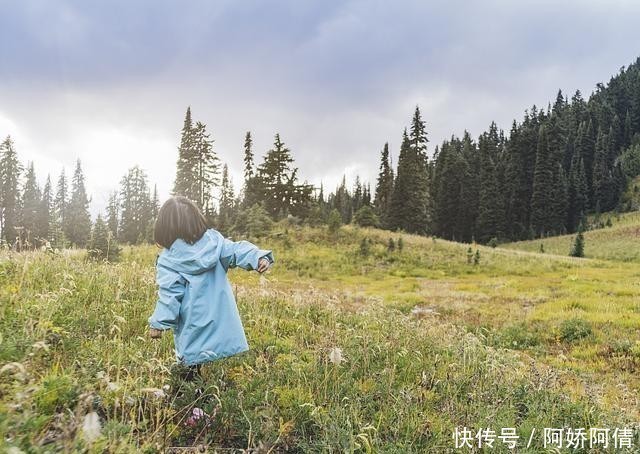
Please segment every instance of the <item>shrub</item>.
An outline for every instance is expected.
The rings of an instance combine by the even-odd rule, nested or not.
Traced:
[[[496,237],[492,237],[487,244],[489,247],[496,248],[498,245],[498,240]]]
[[[354,222],[358,225],[362,227],[376,227],[379,223],[378,217],[371,206],[365,205],[356,212],[354,216]]]
[[[75,385],[69,377],[65,375],[49,375],[43,379],[41,385],[34,395],[34,401],[38,410],[45,414],[52,414],[64,408],[73,408],[78,395]]]
[[[328,228],[330,233],[336,233],[340,228],[342,224],[342,220],[339,212],[335,209],[334,208],[329,215],[328,222]]]
[[[582,223],[579,228],[571,250],[570,252],[570,256],[575,257],[580,257],[578,258],[584,257],[584,237]]]
[[[593,332],[590,323],[582,319],[575,318],[566,320],[561,323],[559,328],[560,332],[560,337],[563,341],[571,343],[587,337],[591,336]]]

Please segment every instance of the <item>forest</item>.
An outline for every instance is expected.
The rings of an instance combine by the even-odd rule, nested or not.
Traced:
[[[173,194],[186,196],[196,202],[213,226],[228,235],[252,236],[284,218],[313,226],[350,223],[465,242],[495,243],[538,238],[577,231],[588,214],[632,209],[624,194],[630,182],[640,174],[640,60],[623,68],[605,85],[600,82],[586,101],[578,90],[570,98],[560,91],[551,105],[527,109],[521,121],[514,120],[508,134],[494,123],[476,139],[465,131],[461,138],[453,135],[429,153],[427,124],[417,106],[408,127],[404,129],[395,167],[388,144],[381,146],[379,173],[373,185],[358,178],[349,186],[345,178],[333,192],[301,180],[293,153],[277,133],[272,146],[257,164],[251,132],[247,132],[243,143],[244,179],[240,188],[234,188],[227,165],[221,162],[206,124],[192,119],[191,108],[187,109],[181,133]],[[140,165],[133,166],[121,179],[119,188],[110,195],[107,209],[93,220],[80,160],[69,177],[63,168],[54,183],[50,174],[41,188],[33,162],[22,164],[11,136],[0,144],[0,228],[2,244],[18,249],[42,247],[52,248],[87,247],[104,255],[105,245],[117,252],[117,243],[134,244],[152,241],[152,227],[160,203],[157,192]]]

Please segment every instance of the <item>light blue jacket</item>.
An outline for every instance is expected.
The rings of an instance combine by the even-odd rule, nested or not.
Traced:
[[[150,327],[161,330],[173,329],[176,355],[178,360],[190,365],[212,361],[248,350],[248,346],[232,289],[227,277],[227,270],[236,266],[248,270],[257,269],[259,260],[264,257],[273,263],[272,251],[259,249],[248,241],[234,242],[224,238],[217,230],[210,229],[195,243],[191,245],[180,239],[176,240],[169,249],[164,249],[157,259],[157,282],[159,289],[159,297],[153,314],[149,319]]]

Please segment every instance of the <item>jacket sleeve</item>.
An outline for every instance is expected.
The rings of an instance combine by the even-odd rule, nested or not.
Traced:
[[[230,268],[239,267],[249,271],[254,270],[258,268],[258,263],[261,258],[267,258],[272,265],[274,261],[273,255],[271,250],[263,250],[248,241],[244,241],[234,242],[225,238],[220,258],[220,262],[226,270]]]
[[[158,286],[158,298],[154,312],[148,320],[151,327],[160,330],[166,330],[171,328],[175,328],[178,318],[181,303],[185,292],[186,284],[186,280],[179,274],[162,266],[158,266],[156,279]]]

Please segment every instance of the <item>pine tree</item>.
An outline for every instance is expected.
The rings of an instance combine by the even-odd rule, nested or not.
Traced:
[[[210,216],[213,210],[212,199],[212,193],[213,189],[218,183],[219,160],[213,149],[213,141],[210,136],[206,131],[206,125],[198,121],[193,130],[195,153],[193,164],[196,171],[196,178],[192,193],[186,196],[197,203],[204,213]]]
[[[178,152],[177,168],[173,191],[174,195],[182,195],[193,201],[208,217],[212,217],[213,207],[212,200],[213,188],[218,184],[219,160],[213,149],[213,142],[206,130],[206,125],[201,122],[193,123],[190,106],[186,113],[181,135],[181,140]]]
[[[234,192],[227,165],[225,164],[223,169],[220,193],[219,211],[218,218],[217,229],[224,234],[228,234],[235,221],[234,217],[235,205],[235,201]]]
[[[556,167],[553,178],[553,185],[551,189],[551,204],[549,208],[551,209],[550,225],[551,231],[556,234],[562,234],[566,232],[567,228],[566,224],[568,208],[568,185],[567,180],[562,162],[556,162]]]
[[[254,175],[255,168],[254,159],[254,155],[252,149],[253,140],[252,139],[251,132],[248,130],[245,136],[244,149],[244,176],[245,182],[250,180]]]
[[[20,197],[19,192],[19,179],[22,171],[22,167],[18,160],[17,153],[15,149],[13,140],[8,136],[0,145],[0,239],[12,245],[17,240],[17,229],[19,222]]]
[[[536,236],[543,236],[549,232],[551,227],[551,223],[549,210],[550,202],[550,191],[553,181],[553,172],[549,155],[549,150],[547,138],[546,127],[542,125],[539,131],[539,137],[537,150],[533,184],[533,192],[531,202],[531,228]]]
[[[503,226],[505,217],[505,212],[498,179],[498,174],[495,162],[498,156],[499,139],[497,133],[497,129],[493,123],[489,132],[480,137],[479,146],[481,163],[480,164],[480,186],[479,203],[477,225],[477,233],[479,242],[486,242],[495,237],[500,238],[504,236],[504,230]]]
[[[67,238],[71,243],[77,247],[85,247],[90,237],[91,229],[91,219],[89,211],[89,200],[86,192],[83,172],[82,171],[80,160],[77,160],[72,182],[71,196],[68,207],[68,212],[65,221],[64,229]]]
[[[613,208],[612,204],[613,198],[612,176],[608,162],[608,150],[607,137],[600,129],[596,141],[596,148],[593,166],[593,191],[595,204],[603,211],[607,211]]]
[[[38,185],[33,162],[28,165],[22,198],[22,215],[21,217],[24,234],[23,240],[26,240],[31,247],[36,247],[39,239],[37,230],[41,201],[41,192]]]
[[[51,179],[48,174],[42,193],[42,197],[39,206],[37,226],[37,236],[46,242],[52,243],[54,238],[52,237],[53,229],[52,229],[54,220],[53,215],[53,197]]]
[[[118,234],[118,238],[123,242],[130,244],[136,244],[145,241],[148,237],[148,228],[152,218],[151,203],[146,173],[137,166],[133,166],[121,180],[119,199],[120,199],[120,222]]]
[[[178,157],[176,175],[173,192],[174,195],[183,195],[188,197],[187,194],[191,192],[191,188],[196,176],[193,167],[195,151],[193,124],[190,107],[188,107],[186,112],[181,135],[180,145],[178,149]]]
[[[380,220],[380,224],[382,228],[388,228],[390,224],[389,219],[389,207],[393,190],[394,177],[390,162],[389,149],[388,143],[385,143],[381,155],[380,168],[376,186],[374,202],[375,210]]]
[[[276,133],[273,148],[268,151],[262,163],[257,170],[257,177],[260,182],[261,195],[260,199],[264,204],[265,209],[274,220],[285,217],[289,214],[306,217],[302,215],[309,207],[313,187],[305,183],[299,185],[297,175],[298,169],[293,166],[294,161],[290,151],[281,140],[280,135]]]
[[[577,257],[584,257],[584,240],[583,227],[582,222],[579,226],[572,248],[570,252],[570,256]]]
[[[409,136],[404,130],[390,209],[390,226],[394,229],[401,229],[411,233],[425,234],[430,231],[429,218],[430,207],[429,202],[429,171],[426,150],[427,141],[425,124],[421,118],[420,112],[417,107],[412,122],[411,132]]]
[[[587,209],[588,199],[588,194],[584,164],[583,158],[576,152],[573,157],[569,178],[568,203],[568,208],[567,231],[574,232],[579,224]]]
[[[88,246],[88,253],[90,258],[98,260],[103,260],[112,261],[117,260],[120,252],[120,249],[113,237],[107,225],[103,219],[101,214],[99,214],[93,226],[90,240]]]
[[[107,226],[109,231],[114,239],[118,238],[119,217],[120,205],[118,191],[113,191],[109,197],[107,208]]]

